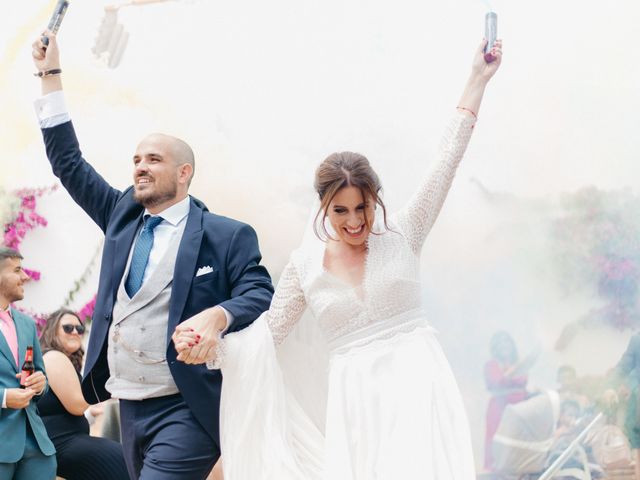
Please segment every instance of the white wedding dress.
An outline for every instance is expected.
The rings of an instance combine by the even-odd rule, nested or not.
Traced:
[[[442,141],[440,161],[404,209],[389,218],[390,231],[370,235],[363,284],[355,289],[323,269],[324,243],[309,238],[294,252],[281,277],[269,310],[245,330],[227,335],[220,345],[218,358],[212,368],[221,367],[224,378],[221,405],[221,444],[225,480],[413,480],[471,480],[476,478],[467,417],[453,374],[421,306],[419,257],[422,245],[441,208],[470,137],[475,120],[459,112],[451,122]],[[373,231],[385,230],[378,217]]]

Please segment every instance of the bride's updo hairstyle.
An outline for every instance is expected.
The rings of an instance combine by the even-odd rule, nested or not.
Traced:
[[[325,221],[329,205],[337,193],[343,188],[350,186],[358,188],[365,200],[369,197],[374,203],[382,208],[385,229],[389,230],[387,223],[387,214],[385,206],[380,196],[382,187],[378,176],[371,166],[367,158],[360,154],[351,152],[341,152],[331,154],[318,166],[315,176],[314,187],[319,197],[320,203],[319,209],[315,216],[313,226],[314,232],[318,238],[324,241],[332,237],[326,229]],[[369,217],[365,209],[365,223],[369,231],[375,234],[372,229],[374,219]]]

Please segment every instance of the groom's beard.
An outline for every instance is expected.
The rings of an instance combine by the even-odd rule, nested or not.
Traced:
[[[177,179],[172,179],[167,182],[167,185],[163,186],[154,183],[152,188],[148,191],[144,190],[139,191],[134,185],[134,199],[146,208],[152,208],[165,202],[174,199],[177,195]]]

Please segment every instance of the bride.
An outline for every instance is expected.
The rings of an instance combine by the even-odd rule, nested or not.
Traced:
[[[211,368],[221,368],[224,379],[221,404],[221,445],[225,480],[269,479],[394,480],[401,479],[474,480],[474,464],[467,418],[453,374],[421,306],[419,256],[426,237],[437,218],[472,133],[485,87],[501,64],[501,41],[497,41],[489,64],[483,56],[484,41],[475,54],[469,80],[442,142],[440,159],[406,206],[395,214],[388,214],[380,194],[382,184],[364,156],[352,152],[333,153],[317,168],[314,185],[320,202],[307,236],[282,273],[270,309],[246,329],[226,335],[217,345],[215,360],[208,363]],[[173,337],[181,361],[197,362],[189,352],[199,333],[180,325]]]

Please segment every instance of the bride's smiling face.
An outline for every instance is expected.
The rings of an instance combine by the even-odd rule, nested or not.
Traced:
[[[353,246],[360,246],[365,243],[371,230],[371,226],[374,215],[374,201],[370,196],[364,197],[362,192],[359,188],[352,186],[346,186],[338,191],[329,204],[327,211],[327,216],[339,240]]]

